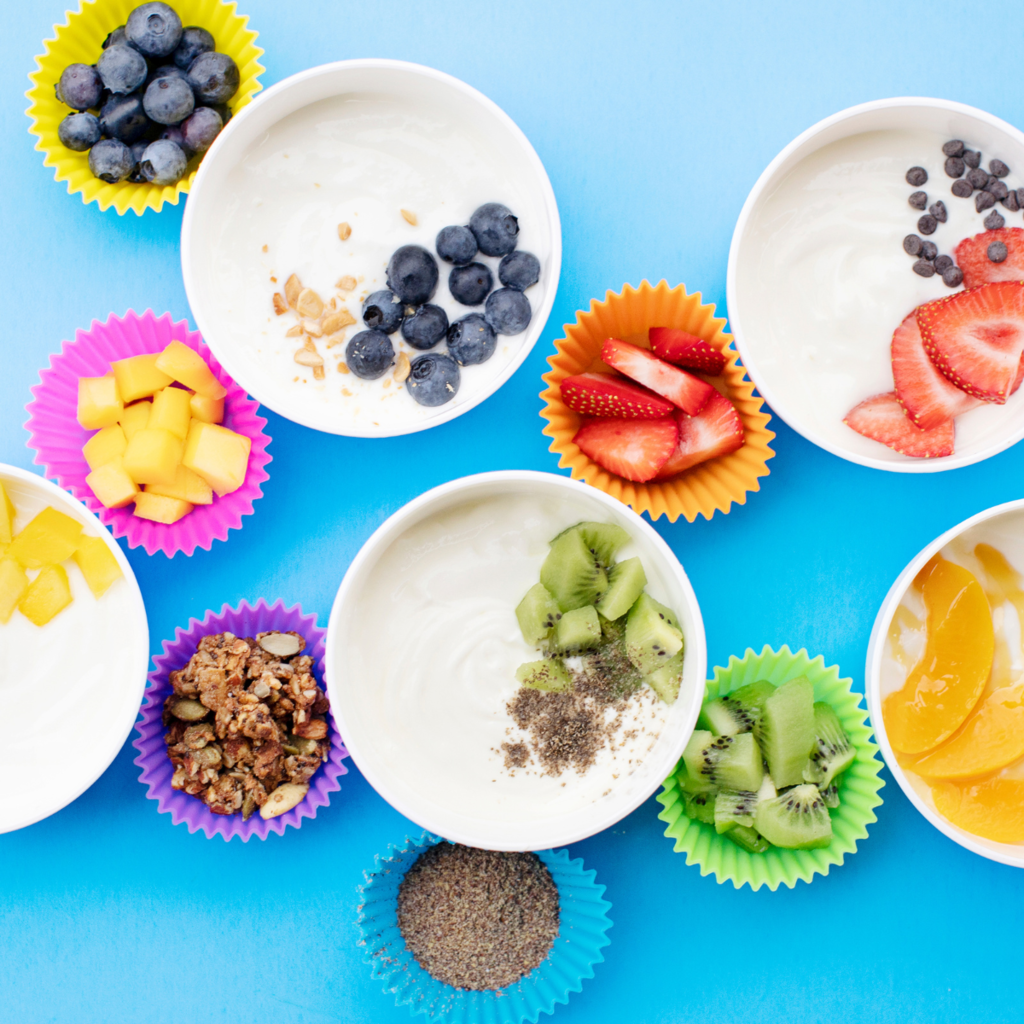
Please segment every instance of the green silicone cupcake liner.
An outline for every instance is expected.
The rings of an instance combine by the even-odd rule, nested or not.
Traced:
[[[852,679],[839,677],[838,666],[826,667],[822,655],[812,660],[804,649],[794,653],[785,645],[777,653],[766,645],[759,655],[749,648],[741,660],[731,655],[727,669],[715,666],[713,678],[707,683],[707,698],[713,699],[754,681],[765,680],[778,685],[801,675],[813,682],[815,701],[825,701],[834,708],[857,753],[854,763],[842,774],[839,784],[839,807],[831,811],[834,838],[828,847],[811,850],[787,850],[773,847],[761,855],[748,852],[715,831],[714,826],[692,820],[685,814],[683,797],[673,772],[656,798],[665,806],[658,818],[668,824],[664,835],[675,840],[675,852],[688,854],[686,864],[699,864],[702,876],[713,872],[719,884],[730,880],[737,889],[748,883],[754,891],[765,885],[773,891],[782,883],[791,888],[800,880],[810,883],[815,873],[826,875],[832,865],[841,865],[845,856],[856,852],[857,840],[867,838],[867,825],[877,821],[874,811],[882,802],[879,792],[885,782],[878,776],[882,766],[860,695],[851,690]]]

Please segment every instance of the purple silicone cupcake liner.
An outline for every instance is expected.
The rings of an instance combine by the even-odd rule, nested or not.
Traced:
[[[209,551],[214,540],[227,540],[229,530],[242,527],[242,516],[253,513],[253,502],[262,496],[261,483],[269,478],[265,468],[272,458],[266,450],[271,438],[263,432],[267,420],[257,415],[259,406],[232,380],[207,347],[198,331],[190,331],[185,321],[173,322],[169,313],[157,318],[150,309],[140,316],[130,309],[122,319],[112,314],[104,324],[94,320],[89,331],[77,330],[74,342],[63,342],[61,352],[50,357],[50,367],[39,372],[41,383],[31,389],[34,399],[26,408],[30,418],[25,425],[31,435],[27,446],[37,452],[33,462],[44,467],[44,474],[86,504],[117,537],[125,537],[130,548],[141,546],[152,556],[158,549],[171,558],[180,550],[190,557],[197,547]],[[85,480],[90,471],[81,448],[92,433],[77,423],[77,389],[80,376],[104,376],[114,360],[160,351],[174,339],[199,353],[226,390],[223,426],[250,438],[251,448],[245,480],[237,491],[215,498],[211,505],[200,505],[173,525],[161,524],[135,516],[131,508],[108,509],[99,502]]]
[[[185,666],[195,651],[199,640],[206,635],[229,632],[241,637],[250,637],[259,632],[273,630],[298,632],[308,640],[305,652],[314,657],[314,676],[327,693],[324,677],[325,630],[316,626],[316,615],[304,615],[299,604],[287,609],[281,600],[270,606],[261,598],[253,607],[243,600],[237,609],[224,605],[219,613],[208,611],[202,621],[191,618],[187,631],[176,627],[174,641],[163,641],[163,654],[153,658],[154,669],[149,676],[140,718],[135,727],[138,737],[132,744],[140,752],[134,763],[143,769],[139,779],[148,787],[147,797],[157,801],[159,813],[171,813],[173,824],[186,823],[191,833],[201,828],[209,839],[218,834],[226,841],[238,835],[244,843],[254,836],[264,840],[271,831],[281,835],[287,826],[300,827],[303,818],[314,818],[318,808],[328,806],[330,793],[340,790],[339,777],[348,772],[342,761],[348,755],[331,712],[329,716],[331,747],[330,755],[310,781],[310,789],[303,801],[281,816],[266,820],[255,814],[244,822],[241,815],[216,815],[199,799],[171,788],[172,765],[166,751],[162,713],[164,700],[171,692],[169,673]]]

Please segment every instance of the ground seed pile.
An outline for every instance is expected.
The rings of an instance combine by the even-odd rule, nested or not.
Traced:
[[[508,986],[541,964],[548,955],[559,930],[559,893],[545,865],[535,854],[494,852],[441,842],[422,853],[403,878],[398,894],[398,923],[405,942],[420,966],[436,979],[460,989],[495,990]]]

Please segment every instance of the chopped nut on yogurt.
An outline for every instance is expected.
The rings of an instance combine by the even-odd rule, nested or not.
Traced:
[[[338,236],[341,241],[346,241],[351,235],[351,227],[346,221],[338,224]]]
[[[401,215],[406,222],[413,226],[417,226],[418,222],[418,219],[415,213],[405,209],[401,209]]]

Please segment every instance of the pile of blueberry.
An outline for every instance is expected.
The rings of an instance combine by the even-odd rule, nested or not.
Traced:
[[[362,317],[368,329],[352,337],[346,348],[346,362],[352,373],[364,379],[375,379],[383,375],[394,361],[395,351],[389,336],[400,328],[403,339],[414,348],[428,353],[412,360],[406,388],[415,400],[424,406],[439,406],[454,398],[460,383],[460,367],[483,363],[495,352],[498,334],[515,335],[526,329],[533,314],[524,291],[540,279],[540,262],[533,254],[516,250],[519,229],[518,220],[505,205],[491,202],[475,210],[467,226],[447,226],[439,232],[435,244],[439,258],[453,265],[447,284],[454,299],[465,306],[484,306],[483,312],[471,312],[450,323],[444,309],[430,302],[439,281],[439,266],[433,254],[419,245],[403,245],[391,256],[387,270],[387,288],[370,294],[362,305]],[[493,270],[475,258],[479,255],[501,258],[496,271],[502,287],[493,291]],[[428,351],[446,339],[448,354]]]
[[[185,174],[190,157],[205,153],[231,115],[227,102],[239,88],[240,70],[230,56],[216,52],[214,38],[204,27],[183,27],[178,14],[164,2],[149,2],[135,8],[123,25],[110,34],[103,44],[103,52],[96,65],[73,64],[64,69],[55,89],[57,98],[74,110],[60,122],[57,133],[62,144],[75,152],[89,152],[89,168],[96,177],[113,184],[124,180],[170,186]]]

